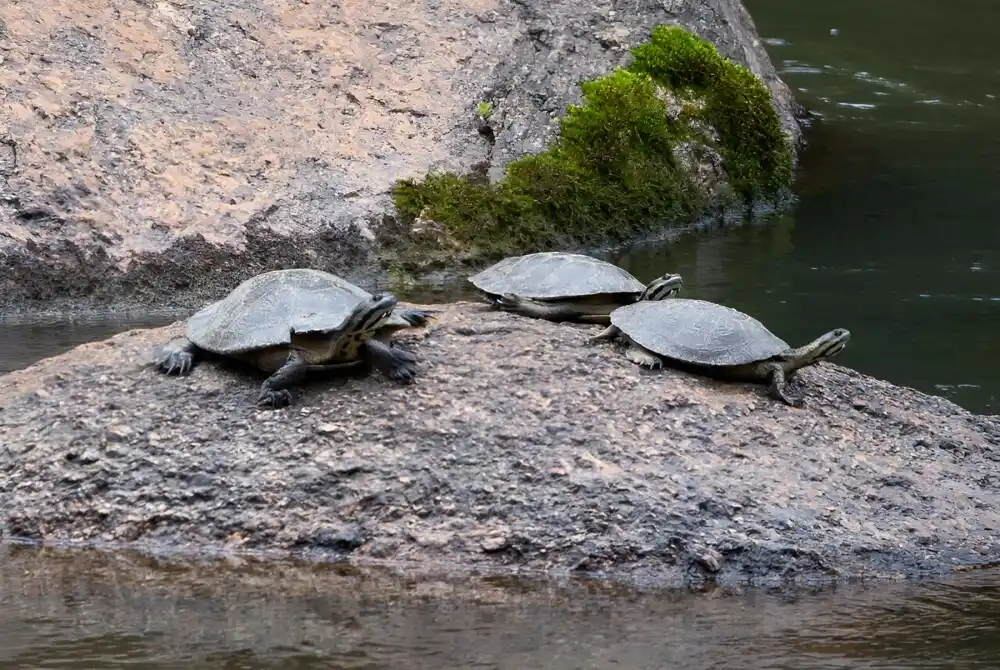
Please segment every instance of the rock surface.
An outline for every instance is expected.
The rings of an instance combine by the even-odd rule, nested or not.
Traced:
[[[335,3],[300,0],[167,0],[140,2],[117,0],[21,0],[0,10],[0,299],[0,308],[59,297],[191,307],[254,274],[279,267],[308,266],[337,272],[372,287],[380,276],[373,245],[380,222],[392,207],[386,192],[396,179],[421,176],[433,168],[464,172],[477,168],[498,176],[508,161],[546,146],[568,104],[579,101],[579,81],[605,74],[629,61],[629,49],[647,39],[654,24],[680,22],[765,78],[789,134],[800,137],[790,92],[776,75],[739,0],[643,0],[631,3],[524,0],[441,0],[431,3],[345,0]],[[476,109],[480,101],[493,103],[492,142],[480,132]]]
[[[205,361],[183,380],[158,374],[148,365],[154,347],[181,332],[181,326],[125,333],[0,377],[0,527],[5,538],[175,548],[187,551],[266,550],[352,557],[357,562],[566,570],[675,583],[713,578],[722,583],[796,582],[858,575],[892,577],[1000,561],[1000,419],[973,415],[950,403],[828,363],[804,370],[796,383],[806,395],[804,410],[770,401],[759,386],[720,383],[670,370],[649,373],[627,362],[612,346],[583,343],[598,327],[552,324],[460,304],[440,307],[440,319],[426,329],[401,334],[422,360],[421,378],[411,387],[397,387],[375,374],[315,381],[302,389],[293,407],[272,412],[253,407],[259,382],[240,369]]]

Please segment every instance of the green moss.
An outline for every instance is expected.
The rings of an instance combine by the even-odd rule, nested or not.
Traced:
[[[718,132],[726,169],[734,189],[751,196],[771,196],[788,187],[792,178],[793,154],[773,106],[770,94],[764,83],[745,67],[720,55],[711,43],[677,26],[658,26],[653,32],[651,40],[633,50],[634,60],[629,69],[649,75],[659,84],[671,90],[687,91],[706,102],[700,117]]]
[[[607,241],[622,241],[652,228],[689,221],[706,203],[685,169],[674,162],[674,145],[695,136],[693,121],[706,122],[718,131],[720,151],[732,186],[745,196],[772,195],[789,184],[791,177],[792,155],[765,86],[746,69],[720,56],[711,44],[677,27],[658,27],[650,42],[634,50],[635,60],[630,67],[582,84],[583,104],[570,107],[554,144],[543,153],[511,162],[498,184],[448,173],[431,173],[421,180],[402,180],[392,190],[402,227],[389,233],[389,262],[399,268],[417,269],[538,250]],[[671,114],[663,99],[662,88],[677,92],[679,101],[699,100],[704,104],[682,104],[683,112]]]

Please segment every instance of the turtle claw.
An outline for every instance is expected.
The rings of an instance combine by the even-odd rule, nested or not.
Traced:
[[[194,349],[190,342],[182,337],[162,345],[159,349],[154,359],[154,364],[159,371],[168,375],[175,374],[179,376],[187,375],[192,369],[195,362]]]
[[[632,362],[642,367],[652,370],[660,370],[663,366],[662,360],[657,356],[635,344],[630,344],[625,352],[625,357]]]
[[[258,397],[256,405],[261,406],[265,406],[277,409],[289,406],[293,399],[291,393],[286,389],[263,389]]]
[[[402,383],[410,383],[417,374],[418,370],[416,356],[406,348],[394,343],[390,344],[374,339],[365,343],[366,354],[372,364],[384,374],[390,380]]]
[[[796,394],[791,394],[786,392],[781,394],[780,399],[790,406],[796,408],[802,408],[804,405],[804,397]]]
[[[406,364],[397,366],[385,372],[386,376],[391,380],[399,383],[406,384],[412,383],[417,373],[417,367]]]
[[[398,343],[394,342],[391,346],[395,358],[404,363],[412,364],[417,362],[415,354],[408,348]]]
[[[193,356],[186,352],[174,352],[161,357],[156,362],[157,368],[166,375],[176,374],[182,376],[188,375],[193,367]]]

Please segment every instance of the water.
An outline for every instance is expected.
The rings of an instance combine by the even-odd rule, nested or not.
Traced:
[[[0,668],[76,667],[207,668],[483,668],[512,670],[590,668],[848,668],[939,669],[1000,668],[1000,579],[996,572],[970,573],[942,583],[873,585],[785,599],[760,593],[728,598],[643,595],[593,585],[567,588],[469,583],[450,585],[345,575],[328,568],[313,574],[300,566],[181,568],[121,555],[33,553],[11,548],[0,556]],[[722,301],[755,314],[795,345],[840,325],[855,334],[839,362],[892,381],[948,396],[974,411],[998,413],[1000,348],[987,346],[1000,321],[1000,234],[996,225],[1000,73],[993,41],[1000,5],[973,0],[908,0],[808,2],[749,0],[749,6],[778,68],[803,102],[822,115],[803,161],[799,207],[785,216],[756,225],[683,237],[671,245],[627,250],[611,255],[645,281],[669,269],[684,273],[687,295]],[[0,323],[0,373],[127,328],[163,325],[178,316],[133,315],[60,322]]]
[[[465,669],[515,670],[696,669],[993,668],[1000,666],[1000,589],[996,575],[970,573],[949,582],[847,587],[793,597],[756,593],[725,597],[668,593],[642,593],[583,581],[557,585],[499,579],[417,580],[382,573],[284,563],[173,564],[126,554],[44,551],[14,547],[0,554],[0,668],[262,668],[266,667],[434,670]]]
[[[138,313],[107,314],[94,312],[75,316],[70,319],[57,315],[35,316],[0,317],[0,375],[25,367],[38,360],[59,354],[81,344],[105,339],[126,330],[164,326],[184,317],[184,314]]]

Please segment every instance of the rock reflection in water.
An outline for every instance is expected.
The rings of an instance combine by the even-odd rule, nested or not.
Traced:
[[[61,354],[81,344],[106,339],[118,333],[131,329],[163,326],[185,317],[185,314],[169,313],[121,314],[95,312],[90,314],[38,316],[30,315],[25,318],[5,317],[0,318],[0,375],[26,367],[41,359]]]
[[[287,563],[223,562],[191,564],[156,560],[127,553],[78,552],[9,547],[0,552],[0,668],[46,667],[157,667],[248,668],[278,665],[301,668],[405,668],[409,669],[486,668],[518,670],[588,668],[961,668],[995,667],[1000,653],[1000,578],[994,573],[967,574],[947,584],[894,584],[793,597],[759,594],[718,597],[641,593],[589,582],[558,586],[495,579],[418,581],[375,571]]]

